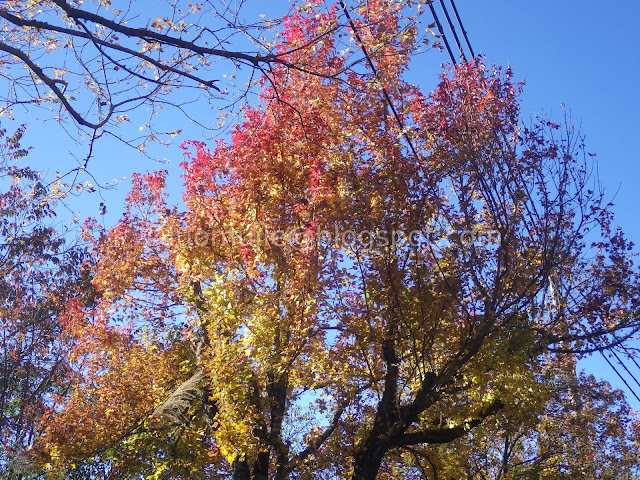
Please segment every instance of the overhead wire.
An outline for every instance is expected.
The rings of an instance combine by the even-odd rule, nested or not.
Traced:
[[[640,365],[633,356],[629,353],[627,348],[625,346],[624,349],[625,353],[629,359],[631,359],[638,369],[640,369]]]
[[[456,65],[458,63],[452,51],[447,38],[438,17],[436,10],[433,5],[433,1],[428,1],[429,7],[435,22],[438,29],[439,35],[442,39],[445,45],[446,49],[453,64]]]
[[[460,53],[460,58],[464,63],[468,60],[457,32],[457,29],[452,20],[444,0],[438,0]],[[439,35],[442,39],[453,64],[457,66],[457,61],[453,54],[452,50],[439,18],[436,10],[433,5],[433,1],[428,2],[433,17],[438,30]],[[461,32],[472,59],[476,57],[472,46],[454,0],[449,0]],[[619,378],[638,401],[640,401],[640,397],[618,370],[602,351],[600,352]],[[619,363],[638,386],[640,386],[640,382],[618,355],[611,349],[613,355]],[[639,370],[640,365],[627,351],[627,354]]]
[[[464,51],[461,43],[457,33],[446,6],[444,0],[439,0],[442,9],[445,15],[446,20],[453,35],[459,51],[460,53],[460,57],[463,62],[467,61],[466,55]]]
[[[454,0],[450,0],[452,7],[458,23],[460,27],[461,31],[466,43],[469,50],[471,54],[471,58],[475,58],[475,54],[470,42],[466,31],[464,27],[461,19],[459,14]]]
[[[638,386],[640,386],[640,382],[636,377],[623,362],[614,350],[611,350],[611,351],[613,355],[621,366],[622,366],[629,375],[635,382]]]
[[[366,59],[367,64],[370,68],[375,78],[378,79],[377,69],[371,58],[359,33],[343,0],[339,0],[339,3],[347,20],[356,40]],[[421,160],[414,145],[405,128],[404,123],[398,114],[394,104],[385,86],[380,83],[384,98],[391,110],[396,121],[402,132],[402,136],[406,141],[413,156],[417,161]],[[441,32],[452,61],[454,65],[458,65],[452,53],[438,19],[437,15],[430,2],[431,9],[437,24]]]
[[[460,52],[461,60],[466,62],[467,60],[464,50],[456,30],[457,30],[452,21],[444,0],[439,0],[442,9],[447,20],[447,22]],[[472,59],[476,57],[472,46],[456,5],[455,0],[449,0],[461,32]],[[432,1],[428,2],[432,14],[440,35],[443,40],[450,57],[454,65],[457,64],[435,9]],[[603,353],[604,352],[600,352],[616,374],[638,401],[640,401],[639,395],[634,391],[626,380]],[[615,357],[617,361],[638,386],[640,386],[640,382],[618,355],[612,349],[612,353]],[[636,367],[640,370],[640,366],[633,356],[628,353],[625,348],[628,357],[632,360]]]
[[[612,369],[622,381],[626,386],[629,391],[634,395],[636,399],[640,402],[640,398],[636,392],[634,391],[626,380],[620,373],[613,364],[601,350],[600,352],[602,356]]]
[[[341,0],[339,2],[347,20],[353,32],[357,42],[364,55],[368,65],[372,71],[375,78],[378,79],[377,69],[370,56],[360,36],[344,2]],[[420,159],[412,142],[405,129],[404,123],[397,112],[397,110],[385,86],[380,84],[385,100],[390,108],[397,123],[401,130],[403,138],[406,140],[413,155],[416,159]]]

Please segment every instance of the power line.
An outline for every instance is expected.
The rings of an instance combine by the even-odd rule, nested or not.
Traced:
[[[359,34],[344,2],[340,0],[341,7],[358,43],[375,78],[378,78],[377,69],[370,56],[363,41]],[[389,106],[397,123],[401,129],[404,137],[414,157],[418,159],[418,155],[413,143],[405,130],[403,121],[399,116],[392,100],[385,86],[381,84],[381,87],[385,100]],[[440,35],[444,43],[453,64],[457,65],[457,61],[452,51],[437,14],[432,2],[428,3]],[[439,0],[460,52],[461,58],[465,63],[467,59],[455,28],[443,0]],[[450,0],[451,5],[472,58],[475,58],[475,54],[463,25],[454,0]],[[601,350],[601,355],[638,401],[640,402],[640,398],[625,379]],[[614,351],[612,352],[618,362],[640,387],[640,382],[626,366]],[[630,356],[635,365],[640,369],[640,365]]]
[[[440,36],[443,40],[448,53],[454,65],[458,65],[456,59],[451,49],[447,38],[440,22],[436,11],[433,5],[432,1],[428,3],[430,9],[439,32]]]
[[[625,347],[624,346],[624,350],[628,358],[632,360],[632,361],[636,366],[639,370],[640,368],[640,366],[633,356],[629,353],[627,348]]]
[[[466,63],[467,59],[465,54],[455,27],[450,16],[444,0],[438,0],[441,6],[457,45],[460,52],[461,59]],[[471,59],[475,58],[475,53],[469,40],[467,32],[463,24],[454,0],[449,0],[463,37],[471,55]],[[429,6],[440,34],[444,42],[450,57],[454,65],[457,64],[434,7],[433,6],[433,1],[429,1]],[[640,397],[638,395],[602,351],[601,355],[638,401],[640,401]],[[640,386],[640,382],[616,353],[615,351],[611,350],[613,355],[619,363],[638,386]],[[640,364],[625,350],[625,352],[639,370]]]
[[[623,382],[631,393],[635,396],[635,397],[640,403],[640,398],[636,393],[631,387],[624,377],[623,377],[612,363],[602,351],[600,351],[601,355],[617,375]]]
[[[634,375],[622,361],[613,349],[612,353],[620,364],[631,377],[635,382],[638,386],[640,386],[640,382],[638,380]]]
[[[377,70],[359,34],[343,0],[340,0],[340,4],[350,26],[358,43],[375,78],[378,79]],[[385,86],[380,84],[385,99],[393,114],[395,119],[401,130],[403,136],[407,142],[413,155],[416,159],[420,159],[412,142],[405,129],[404,124],[398,113],[392,100]]]
[[[444,2],[444,0],[440,0],[440,4],[445,15],[447,22],[454,37],[456,43],[458,47],[460,54],[461,60],[465,62],[468,61],[465,54],[461,43],[456,31],[456,29],[451,19],[448,11]]]
[[[450,2],[452,6],[459,25],[469,50],[471,54],[471,58],[475,58],[475,54],[471,45],[470,41],[469,41],[467,33],[463,25],[454,0],[450,0]]]

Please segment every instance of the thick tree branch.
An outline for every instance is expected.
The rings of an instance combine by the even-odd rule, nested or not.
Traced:
[[[91,41],[104,56],[115,65],[119,66],[131,74],[135,76],[154,83],[161,83],[156,80],[144,77],[140,74],[131,70],[122,63],[108,55],[102,47],[106,48],[130,55],[150,64],[163,71],[174,73],[179,76],[190,79],[197,83],[204,85],[219,92],[220,88],[215,85],[216,80],[208,80],[172,66],[161,62],[141,52],[129,48],[116,43],[105,41],[90,33],[86,26],[80,22],[76,22],[84,31],[79,31],[32,19],[23,19],[0,9],[0,18],[4,18],[15,25],[66,34],[74,37],[83,38]]]
[[[75,20],[82,19],[87,20],[106,27],[127,36],[157,42],[165,45],[169,45],[194,52],[201,55],[211,55],[229,59],[242,60],[257,66],[261,63],[270,63],[278,60],[275,55],[253,55],[239,52],[201,46],[193,42],[163,34],[154,31],[146,28],[132,28],[107,19],[99,15],[88,12],[72,7],[69,3],[64,0],[53,0],[69,17]]]
[[[403,434],[394,440],[394,444],[398,446],[404,446],[422,444],[440,444],[450,442],[465,435],[471,430],[481,424],[484,419],[497,413],[500,409],[504,408],[504,404],[499,400],[495,400],[489,405],[480,411],[475,417],[456,426],[442,429],[427,429]]]

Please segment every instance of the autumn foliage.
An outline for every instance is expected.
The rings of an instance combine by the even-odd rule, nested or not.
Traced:
[[[91,284],[90,257],[84,245],[68,241],[63,232],[56,230],[55,209],[58,198],[38,173],[24,164],[29,150],[22,147],[21,142],[25,130],[24,125],[11,135],[0,129],[0,376],[0,477],[9,479],[20,478],[29,470],[34,441],[42,435],[48,414],[58,398],[68,390],[71,372],[67,361],[73,345],[65,337],[64,319],[69,315],[69,306],[75,303],[81,310],[95,302],[95,292]]]
[[[627,240],[611,224],[611,216],[589,174],[580,135],[570,126],[539,121],[525,127],[519,119],[518,92],[510,71],[486,67],[480,59],[444,72],[436,91],[428,95],[403,80],[415,44],[413,27],[405,28],[401,3],[379,0],[362,7],[355,27],[378,73],[346,67],[332,29],[342,14],[337,6],[325,11],[315,1],[289,15],[280,42],[293,61],[323,75],[275,66],[264,77],[260,105],[246,108],[230,139],[209,147],[197,141],[185,142],[184,206],[170,206],[164,188],[164,171],[137,176],[121,222],[104,235],[94,234],[98,262],[94,282],[102,297],[96,305],[71,311],[63,323],[74,339],[75,381],[63,404],[53,412],[38,451],[51,476],[86,472],[107,478],[167,478],[302,479],[499,478],[517,472],[536,478],[609,478],[605,474],[630,475],[636,463],[632,413],[617,393],[591,379],[576,376],[574,360],[579,353],[611,348],[637,333],[640,283]],[[570,441],[558,440],[559,431],[566,431]],[[307,42],[324,33],[322,44]]]

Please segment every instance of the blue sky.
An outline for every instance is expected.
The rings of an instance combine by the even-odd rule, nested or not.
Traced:
[[[513,0],[457,0],[456,4],[476,53],[484,53],[487,64],[511,65],[516,79],[526,80],[523,98],[523,116],[542,113],[557,121],[563,118],[562,103],[571,109],[573,122],[580,125],[586,137],[588,151],[597,153],[601,183],[614,201],[617,220],[630,237],[640,243],[640,226],[637,213],[640,203],[640,155],[636,140],[639,128],[640,92],[638,88],[640,69],[639,41],[636,25],[640,16],[640,2],[628,0],[608,3],[592,0],[539,0],[532,2]],[[25,144],[35,146],[30,161],[50,176],[75,164],[71,154],[81,155],[55,123],[28,118],[29,129]],[[138,152],[105,139],[99,146],[89,168],[100,183],[131,176],[131,172],[149,170],[166,166],[141,157]],[[70,206],[84,217],[97,215],[99,202],[107,203],[108,213],[103,219],[106,226],[118,220],[129,183],[124,181],[119,189],[84,196]],[[427,92],[435,88],[440,65],[448,60],[446,53],[433,51],[418,58],[411,68],[411,75]],[[614,372],[598,357],[584,365],[598,376],[606,378],[618,385]],[[182,159],[182,151],[176,145],[158,154],[171,160],[170,168],[175,172]],[[256,1],[256,11],[248,10],[246,15],[256,18],[259,13],[269,14],[263,3]],[[270,4],[269,9],[287,10],[288,2],[279,0]],[[179,178],[174,174],[174,192],[178,192]],[[2,125],[10,130],[13,126],[5,120]],[[190,138],[197,137],[197,130],[191,130]]]

